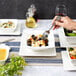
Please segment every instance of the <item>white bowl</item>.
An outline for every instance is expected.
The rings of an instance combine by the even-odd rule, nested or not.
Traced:
[[[70,48],[67,48],[67,52],[69,60],[70,60],[73,65],[76,65],[76,59],[71,59],[69,53],[68,49]]]
[[[35,35],[43,34],[44,31],[40,30],[31,30],[27,31],[29,30],[24,30],[22,36],[22,40],[21,41],[22,45],[25,45],[25,47],[36,51],[49,49],[50,48],[54,48],[55,47],[55,43],[54,38],[53,31],[50,31],[50,33],[48,37],[49,43],[48,41],[48,46],[39,47],[35,47],[29,46],[27,45],[27,41],[30,36],[34,34]]]
[[[0,48],[5,49],[6,49],[6,56],[4,60],[0,60],[0,63],[4,63],[7,59],[9,54],[10,47],[4,44],[0,44]]]
[[[13,28],[1,28],[0,26],[0,31],[3,32],[14,32],[16,30],[17,26],[17,21],[18,23],[17,19],[0,19],[0,24],[10,21],[14,23],[15,25],[15,27]]]
[[[64,35],[68,43],[72,44],[76,44],[76,36],[66,36],[65,34],[64,27],[63,29]]]

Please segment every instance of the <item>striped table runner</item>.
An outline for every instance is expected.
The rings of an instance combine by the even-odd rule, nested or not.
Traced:
[[[59,38],[58,35],[55,35],[55,43],[57,55],[56,57],[32,57],[28,56],[30,57],[25,57],[26,62],[34,64],[32,63],[43,63],[56,64],[61,64],[62,63],[61,52],[63,49],[65,52],[65,48],[60,48]],[[5,44],[11,47],[9,59],[12,54],[18,55],[20,47],[20,42],[21,36],[0,36],[0,40],[2,37],[2,39],[6,37],[6,39],[14,38],[16,40],[9,42],[5,42]],[[9,61],[9,60],[10,59],[6,60]]]

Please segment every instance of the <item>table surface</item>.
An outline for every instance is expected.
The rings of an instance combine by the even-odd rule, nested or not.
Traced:
[[[23,76],[26,76],[24,75],[29,76],[47,76],[45,75],[52,76],[65,76],[63,75],[71,76],[75,76],[76,74],[75,72],[71,72],[65,71],[64,72],[62,64],[61,51],[66,51],[65,48],[60,47],[59,39],[58,34],[58,29],[56,30],[54,30],[55,44],[56,47],[54,48],[56,48],[57,56],[53,57],[46,57],[48,56],[44,57],[40,57],[36,56],[37,57],[29,56],[25,57],[25,59],[28,64],[28,65],[23,72]],[[21,35],[17,36],[11,36],[13,35],[9,36],[0,36],[0,42],[1,42],[8,39],[14,38],[15,40],[8,42],[4,43],[10,46],[11,48],[9,57],[9,59],[12,54],[18,55],[20,47]],[[32,30],[48,30],[51,25],[52,20],[38,20],[37,26],[38,25],[36,28],[30,29],[32,28],[27,28],[25,25],[25,20],[18,20],[18,21],[21,26],[21,34],[24,29],[27,30],[25,29]],[[9,60],[8,58],[7,62]]]

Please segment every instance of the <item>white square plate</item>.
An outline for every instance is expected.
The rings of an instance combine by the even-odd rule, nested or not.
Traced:
[[[76,47],[76,44],[69,44],[65,36],[64,37],[64,32],[62,26],[61,29],[60,27],[58,31],[59,33],[60,45],[62,47]]]
[[[38,50],[37,51],[33,49],[33,46],[32,48],[28,48],[27,45],[27,41],[29,34],[31,37],[32,34],[36,34],[34,35],[39,34],[42,32],[37,30],[33,31],[24,30],[23,33],[21,41],[21,44],[19,54],[25,56],[56,56],[55,43],[54,38],[52,37],[49,39],[51,40],[50,44],[50,48],[48,47],[46,48],[44,47],[40,49],[40,46],[39,48],[37,47]],[[36,31],[37,31],[37,32],[36,33]],[[51,33],[52,33],[52,32],[51,31]],[[31,33],[31,34],[30,35],[30,33]],[[35,49],[36,49],[36,48],[35,47]]]
[[[42,51],[38,51],[38,52],[31,49],[25,48],[20,48],[19,55],[24,56],[56,56],[56,49],[54,48],[49,49]]]
[[[66,36],[65,33],[64,28],[62,28],[63,34],[64,35],[66,39],[69,44],[76,44],[76,36]]]
[[[21,27],[21,26],[17,20],[17,27],[14,31],[10,32],[6,32],[0,31],[0,35],[20,35],[21,33],[21,29],[20,31]],[[11,22],[12,19],[3,19],[7,21],[8,20],[10,20]],[[2,18],[1,20],[3,20]],[[15,20],[16,20],[17,19],[15,19]],[[13,19],[13,20],[14,20],[14,19]]]
[[[70,60],[66,51],[62,51],[61,55],[62,54],[63,65],[64,69],[64,70],[73,71],[71,70],[76,70],[76,66],[73,65]]]

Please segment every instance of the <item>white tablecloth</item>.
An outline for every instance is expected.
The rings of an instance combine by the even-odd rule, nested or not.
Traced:
[[[46,66],[40,65],[41,66],[36,65],[32,65],[33,63],[30,65],[32,66],[26,66],[24,71],[23,72],[23,76],[76,76],[76,72],[72,72],[64,71],[63,66],[61,65],[56,65],[58,66],[54,65],[56,66],[53,65],[51,66],[52,65],[48,66],[44,65]],[[33,29],[37,30],[35,29],[39,30],[37,29],[42,30],[48,30],[51,25],[51,20],[39,20],[38,25],[38,27]],[[18,42],[17,41],[19,42],[21,38],[20,37],[20,36],[15,37],[17,36],[13,37],[15,36],[0,36],[0,42],[3,40],[7,40],[9,38],[15,38],[14,42]],[[26,28],[25,25],[25,20],[19,20],[19,22],[20,22],[22,27],[20,28],[22,28],[21,31],[23,31],[23,29],[28,29],[33,30],[29,28]],[[54,30],[54,34],[55,32],[57,35],[58,32],[57,31],[59,30]],[[16,48],[20,46],[15,46],[11,45],[11,47],[15,47]],[[18,54],[19,53],[14,50],[13,52]],[[60,55],[61,54],[56,54],[59,55],[58,57],[55,58],[60,58]],[[57,41],[58,41],[58,40],[57,39]],[[11,42],[12,42],[12,41],[11,40]],[[45,62],[45,64],[46,64],[46,63]]]
[[[63,70],[63,66],[26,66],[24,72],[23,70],[23,75],[21,76],[76,76],[76,71],[71,71],[73,72],[69,71],[65,71]]]

